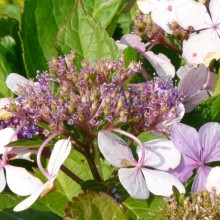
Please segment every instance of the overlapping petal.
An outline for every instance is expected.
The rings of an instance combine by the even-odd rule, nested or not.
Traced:
[[[118,168],[123,167],[122,162],[123,160],[127,160],[135,163],[132,153],[126,142],[124,140],[108,131],[103,130],[98,133],[98,145],[100,150],[103,155],[113,166],[118,167]]]
[[[179,151],[175,148],[172,142],[172,141],[165,139],[156,139],[158,140],[154,140],[144,143],[145,151],[145,155],[144,166],[147,166],[155,168],[161,170],[168,171],[169,169],[173,169],[177,167],[179,164],[181,159],[181,155]],[[140,159],[141,157],[141,151],[139,147],[137,150]]]
[[[169,171],[169,173],[173,175],[178,178],[181,182],[184,182],[188,180],[193,174],[193,170],[198,167],[198,165],[196,161],[186,156],[182,155],[182,157],[180,163],[178,167],[174,169]]]

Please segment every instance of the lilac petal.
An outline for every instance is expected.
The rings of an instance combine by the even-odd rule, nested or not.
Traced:
[[[199,137],[200,145],[202,146],[201,153],[201,160],[205,163],[215,161],[219,161],[220,159],[220,123],[210,122],[202,126],[199,130]]]
[[[192,95],[203,89],[203,85],[204,85],[207,79],[208,75],[208,71],[205,65],[201,64],[198,68],[191,68],[184,77],[183,77],[178,86],[179,91],[182,92],[185,97],[191,96]]]
[[[180,123],[175,123],[171,125],[171,139],[176,148],[182,153],[182,154],[194,159],[194,160],[199,161],[200,159],[200,153],[201,147],[199,141],[198,133],[197,132],[194,128],[184,124]]]
[[[181,79],[188,73],[188,70],[189,72],[192,68],[192,66],[188,64],[187,64],[183,66],[182,66],[178,69],[176,73],[180,80]]]
[[[170,174],[162,171],[159,171],[142,168],[143,169],[141,169],[144,175],[149,191],[156,195],[165,196],[170,196],[173,194],[172,187],[174,186],[178,189],[180,193],[185,193],[185,189],[183,185],[177,178]]]
[[[181,155],[179,151],[175,148],[172,142],[172,141],[165,139],[159,139],[155,140],[149,141],[145,143],[144,142],[145,154],[144,166],[147,166],[166,171],[170,169],[176,168],[179,164],[181,159]],[[139,147],[137,150],[140,159],[141,157],[141,151]]]
[[[101,152],[105,158],[107,160],[114,166],[119,168],[122,167],[123,160],[126,160],[131,162],[133,161],[135,162],[131,151],[127,144],[124,140],[108,131],[103,130],[98,133],[98,146]]]
[[[197,174],[196,175],[192,186],[192,190],[190,191],[194,192],[198,192],[203,190],[207,188],[206,187],[207,178],[211,168],[206,166],[201,166],[198,170]]]
[[[124,188],[126,189],[131,196],[132,197],[138,199],[147,199],[149,196],[149,191],[141,171],[140,169],[135,167],[136,168],[122,168],[118,170],[119,179]]]
[[[66,159],[68,156],[70,152],[71,148],[71,142],[69,140],[63,139],[58,141],[57,141],[54,146],[54,148],[51,154],[48,164],[47,169],[48,169],[48,173],[52,176],[53,176],[57,175],[58,171],[59,171],[60,167]]]
[[[152,51],[147,51],[149,52],[144,53],[144,57],[149,61],[156,71],[159,77],[166,77],[173,78],[175,75],[175,69],[171,62],[169,58],[163,54],[159,53],[158,55],[154,54]]]
[[[142,42],[142,40],[138,35],[134,34],[127,34],[121,37],[123,38],[120,39],[120,43],[134,48],[135,49],[139,52],[142,53],[146,52],[145,51],[146,44]]]
[[[195,108],[201,103],[202,103],[202,101],[210,97],[210,96],[206,90],[203,90],[183,100],[183,102],[185,109],[186,113],[190,112]]]
[[[181,182],[185,182],[192,176],[193,172],[194,169],[198,167],[198,166],[195,161],[190,158],[186,156],[182,156],[181,161],[178,167],[174,169],[169,171],[169,173],[173,175],[178,178]]]
[[[6,181],[4,172],[3,167],[0,167],[0,193],[3,191],[6,185]]]
[[[26,196],[31,194],[35,192],[38,188],[40,188],[43,184],[40,180],[32,175],[25,169],[21,167],[17,167],[9,165],[5,165],[4,167],[6,171],[6,177],[7,183],[11,191],[18,195],[22,196]]]

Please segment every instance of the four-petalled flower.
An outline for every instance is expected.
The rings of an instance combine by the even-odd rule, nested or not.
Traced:
[[[199,169],[195,177],[192,187],[192,192],[200,191],[206,188],[207,177],[210,171],[211,167],[207,166],[207,162],[208,163],[216,161],[220,161],[220,123],[209,122],[211,123],[207,123],[200,128],[198,133],[194,128],[184,124],[180,123],[176,123],[171,126],[171,139],[176,148],[181,152],[182,158],[179,166],[175,169],[170,172],[177,177],[180,181],[184,182],[188,180],[192,176],[194,169]]]
[[[47,194],[54,189],[54,182],[57,176],[60,167],[68,156],[70,152],[71,148],[71,144],[69,140],[62,139],[62,140],[57,141],[51,154],[48,164],[47,168],[49,176],[48,181],[36,190],[28,197],[16,206],[13,210],[14,211],[20,211],[24,210],[28,208],[37,200],[39,196],[43,196]]]
[[[164,171],[175,168],[179,164],[180,160],[180,154],[175,148],[169,140],[164,139],[154,140],[143,144],[142,147],[138,147],[137,151],[139,158],[138,162],[135,160],[130,149],[125,141],[119,137],[109,131],[103,130],[98,133],[98,145],[100,150],[106,159],[115,167],[120,168],[118,172],[120,182],[128,192],[133,198],[142,199],[147,199],[149,196],[149,191],[156,195],[166,196],[170,196],[172,193],[172,186],[175,186],[181,193],[185,192],[184,186],[172,175]],[[144,166],[150,167],[155,169],[146,168]]]

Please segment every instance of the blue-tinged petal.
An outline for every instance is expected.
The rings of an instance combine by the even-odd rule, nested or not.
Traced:
[[[101,152],[107,161],[108,160],[113,166],[118,167],[123,167],[123,163],[132,163],[128,165],[134,164],[133,165],[135,166],[136,163],[134,159],[131,151],[127,144],[124,140],[108,131],[103,130],[98,133],[98,146]]]
[[[199,130],[199,137],[200,145],[202,146],[201,153],[201,160],[205,163],[215,161],[219,161],[220,159],[220,123],[210,122],[202,126]]]
[[[181,155],[179,151],[176,149],[171,141],[167,139],[159,139],[150,141],[144,143],[145,153],[144,167],[145,166],[147,166],[166,171],[170,169],[172,169],[176,168],[179,164],[181,159]],[[140,159],[141,157],[141,150],[139,147],[137,150],[139,157]]]
[[[138,199],[147,199],[149,196],[149,191],[148,189],[145,181],[140,168],[134,167],[136,168],[122,168],[118,170],[119,179],[124,188],[126,189],[131,196],[132,197]]]
[[[174,186],[178,189],[180,193],[185,193],[185,189],[183,185],[177,178],[170,174],[162,171],[159,171],[142,168],[143,169],[141,169],[144,175],[149,191],[156,195],[165,196],[171,196],[173,193],[172,187]]]
[[[176,148],[184,155],[188,156],[188,157],[192,158],[197,161],[200,160],[200,152],[201,148],[200,146],[198,134],[196,130],[194,128],[184,124],[180,123],[173,123],[171,127],[171,139]]]
[[[211,168],[206,166],[201,166],[198,170],[197,174],[196,175],[192,186],[192,190],[190,191],[194,192],[198,192],[206,189],[206,186],[207,178]]]

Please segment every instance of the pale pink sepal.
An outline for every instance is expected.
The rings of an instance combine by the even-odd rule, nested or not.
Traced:
[[[18,195],[22,196],[26,196],[31,194],[33,193],[43,185],[43,184],[40,180],[29,173],[25,168],[12,166],[10,165],[5,165],[4,167],[6,171],[6,175],[7,183],[11,191]]]
[[[173,193],[172,187],[175,186],[178,190],[181,193],[185,193],[185,189],[183,185],[177,178],[170,174],[162,171],[158,171],[142,168],[142,171],[144,175],[149,191],[156,195],[165,196],[171,196]]]
[[[4,190],[6,185],[6,181],[3,167],[0,167],[0,193]]]
[[[68,156],[70,152],[71,148],[71,142],[69,140],[63,139],[58,141],[55,144],[49,160],[47,168],[48,169],[48,173],[52,176],[57,175],[58,171],[59,171],[60,167],[66,159]]]
[[[48,190],[48,188],[54,187],[53,186],[53,181],[54,181],[56,177],[52,178],[52,179],[48,181],[39,188],[32,194],[24,200],[17,205],[13,210],[13,211],[17,212],[22,211],[30,207],[38,198],[42,193],[43,191]]]
[[[6,84],[9,89],[14,93],[18,95],[19,95],[18,92],[18,88],[20,84],[20,86],[24,86],[24,87],[30,83],[29,80],[22,76],[16,73],[13,73],[9,74],[6,80]]]
[[[140,168],[134,167],[136,168],[122,168],[118,170],[119,179],[124,188],[126,189],[131,196],[132,197],[138,199],[147,199],[149,196],[149,191],[148,189],[145,181]]]

